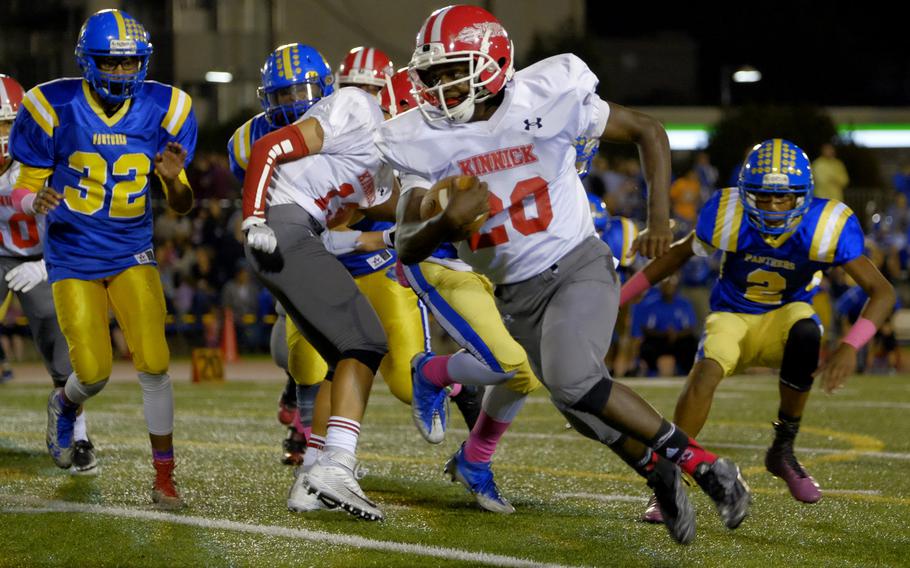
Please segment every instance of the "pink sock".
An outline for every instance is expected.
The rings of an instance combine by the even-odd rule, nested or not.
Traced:
[[[307,426],[302,428],[302,432],[308,441],[310,439],[312,431],[312,427],[311,426]]]
[[[459,395],[462,389],[462,385],[457,383],[452,383],[449,395],[450,398],[453,398]]]
[[[300,419],[299,411],[295,411],[294,418],[292,423],[297,433],[306,433],[307,428],[304,427]]]
[[[434,356],[427,359],[421,370],[424,377],[430,382],[438,387],[443,388],[453,383],[453,382],[447,371],[447,364],[450,356],[446,355],[444,356]]]
[[[511,423],[498,421],[491,418],[486,412],[482,411],[465,445],[464,456],[469,462],[490,462],[499,440],[508,428]]]

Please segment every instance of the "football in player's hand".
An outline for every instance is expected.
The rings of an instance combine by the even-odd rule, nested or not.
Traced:
[[[479,184],[484,187],[479,188],[486,196],[485,185],[472,176],[451,176],[436,182],[423,197],[420,207],[420,214],[422,221],[437,215],[447,208],[451,200],[451,192],[458,191],[465,192],[475,188],[475,184]],[[485,204],[483,211],[470,220],[461,225],[460,233],[465,236],[472,234],[478,230],[486,221],[489,216],[489,207]]]

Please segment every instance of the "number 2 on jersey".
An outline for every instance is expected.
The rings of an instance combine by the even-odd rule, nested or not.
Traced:
[[[747,282],[751,285],[746,288],[745,296],[747,299],[757,303],[773,305],[777,305],[781,303],[782,299],[782,292],[786,289],[787,283],[785,278],[779,273],[761,269],[757,269],[749,273],[747,277]]]
[[[510,196],[510,204],[508,208],[509,219],[516,231],[525,236],[546,230],[552,220],[553,216],[548,184],[543,178],[537,176],[517,182]],[[471,236],[469,244],[471,249],[475,251],[483,248],[492,247],[508,242],[509,238],[504,222],[491,228],[488,232],[477,233]],[[489,193],[490,218],[504,210],[504,204],[494,193]],[[533,204],[536,209],[536,216],[528,218],[527,207]]]
[[[111,218],[131,218],[140,216],[145,213],[146,197],[144,193],[151,168],[150,158],[142,153],[122,154],[114,163],[110,171],[113,176],[132,176],[132,178],[119,181],[112,186],[109,213]],[[104,207],[108,174],[108,163],[99,153],[77,151],[69,156],[69,167],[83,173],[76,187],[67,185],[64,189],[64,199],[71,210],[87,215],[93,215]]]

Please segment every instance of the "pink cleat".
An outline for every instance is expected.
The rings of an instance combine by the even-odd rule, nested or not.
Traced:
[[[767,451],[765,461],[766,468],[771,474],[784,480],[791,494],[796,500],[806,503],[814,503],[820,500],[822,495],[818,484],[810,474],[803,468],[794,455],[792,445],[788,444],[780,447],[773,446]]]
[[[640,520],[647,523],[661,524],[664,523],[664,518],[656,497],[654,494],[649,499],[647,506]]]

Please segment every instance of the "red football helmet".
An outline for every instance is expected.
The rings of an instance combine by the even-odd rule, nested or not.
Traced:
[[[338,68],[336,82],[340,86],[354,85],[352,86],[367,85],[381,87],[385,86],[385,80],[393,74],[394,69],[390,59],[385,53],[378,49],[370,47],[358,47],[351,50]]]
[[[6,127],[4,132],[0,132],[0,167],[3,167],[9,158],[9,128],[15,119],[24,97],[24,91],[21,85],[14,79],[8,76],[0,74],[0,123],[11,123]]]
[[[409,76],[408,68],[403,68],[387,79],[385,84],[379,93],[380,106],[385,113],[394,117],[401,113],[414,108],[418,106],[413,90],[414,88]]]
[[[415,51],[408,67],[413,82],[419,95],[419,107],[428,121],[443,118],[459,123],[467,122],[472,117],[475,104],[499,93],[514,73],[513,46],[506,31],[498,20],[486,10],[472,5],[454,5],[437,10],[431,14],[417,34]],[[449,63],[467,63],[467,75],[445,82],[436,80],[432,73],[428,73],[431,67]],[[445,90],[463,82],[469,82],[469,93],[462,99],[447,101],[444,94]]]

